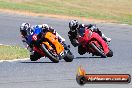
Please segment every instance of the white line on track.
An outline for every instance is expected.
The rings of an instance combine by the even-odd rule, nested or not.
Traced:
[[[11,45],[1,44],[0,45],[9,46]]]
[[[7,60],[0,60],[0,62],[9,62],[22,61],[29,60],[29,58],[22,58],[24,59],[19,59]]]

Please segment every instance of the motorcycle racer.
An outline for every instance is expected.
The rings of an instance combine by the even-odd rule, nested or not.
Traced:
[[[30,55],[34,55],[32,54],[34,53],[30,43],[28,40],[28,36],[30,36],[31,35],[33,31],[29,23],[22,23],[20,27],[20,30],[22,41],[24,45],[27,49],[29,52],[30,50]]]
[[[41,25],[37,25],[32,27],[32,29],[35,29],[37,26],[42,29],[43,34],[44,33],[48,31],[49,31],[56,35],[60,43],[64,43],[65,41],[65,39],[59,35],[55,29],[50,26],[47,25],[49,24],[43,24]]]
[[[78,52],[81,56],[82,55],[86,53],[86,49],[83,48],[82,45],[79,45],[78,40],[78,31],[82,28],[88,27],[88,28],[94,32],[98,33],[106,42],[110,42],[111,40],[112,39],[107,37],[99,30],[100,29],[95,26],[97,25],[91,24],[86,25],[84,24],[79,24],[77,20],[71,20],[69,23],[69,27],[70,29],[68,33],[68,35],[72,45],[75,47],[79,46],[78,47]]]
[[[60,36],[53,28],[48,26],[47,24],[37,25],[32,26],[28,23],[22,23],[20,27],[20,30],[22,41],[24,45],[30,53],[30,59],[34,57],[35,54],[37,54],[37,56],[40,56],[35,52],[34,52],[32,44],[32,42],[27,39],[33,34],[35,28],[40,27],[38,28],[42,29],[42,34],[48,31],[49,31],[56,35],[60,43],[64,43],[65,41],[65,39]],[[38,59],[35,60],[37,60],[40,58],[38,57]]]

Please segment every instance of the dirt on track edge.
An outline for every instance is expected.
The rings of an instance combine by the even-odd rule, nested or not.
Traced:
[[[80,20],[88,22],[101,23],[116,23],[116,21],[112,20],[103,20],[91,18],[87,19],[84,17],[80,17],[68,16],[62,15],[48,14],[40,13],[36,13],[29,11],[17,10],[5,9],[1,9],[0,7],[0,12],[5,13],[16,14],[30,16],[34,16],[47,17],[55,18],[64,19],[69,19],[69,20],[73,19]]]

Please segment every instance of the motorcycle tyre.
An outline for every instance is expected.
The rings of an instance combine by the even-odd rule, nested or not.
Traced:
[[[93,43],[90,45],[99,53],[102,58],[106,58],[107,57],[104,53],[103,51],[102,53],[103,49],[102,51]]]
[[[44,44],[40,45],[42,46],[42,49],[46,55],[52,62],[57,63],[59,62],[59,57],[53,56],[46,48]]]
[[[63,59],[67,62],[72,62],[74,58],[74,56],[69,49],[68,52],[67,52],[65,57]]]
[[[107,53],[107,57],[112,57],[113,56],[113,52],[110,48],[108,55]]]
[[[42,57],[39,53],[36,52],[35,51],[33,55],[30,55],[30,60],[32,61],[36,61]]]

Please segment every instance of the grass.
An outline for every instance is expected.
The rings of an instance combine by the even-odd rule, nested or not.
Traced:
[[[81,17],[97,19],[102,20],[109,20],[115,22],[130,24],[132,24],[132,0],[98,0],[0,0],[0,8],[4,8],[8,9],[29,11],[37,13],[51,14],[62,15],[70,16]]]
[[[23,48],[16,46],[8,46],[0,45],[0,60],[10,60],[14,59],[25,58],[29,57],[29,54],[27,50]]]

